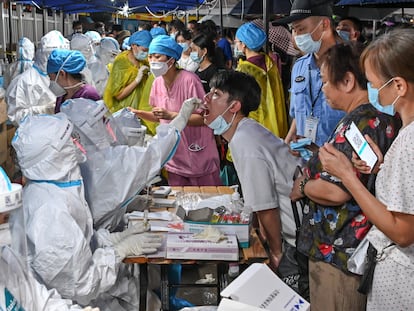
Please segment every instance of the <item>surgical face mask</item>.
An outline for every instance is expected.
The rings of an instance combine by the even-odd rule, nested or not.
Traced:
[[[148,53],[149,52],[145,52],[140,50],[141,51],[139,51],[136,53],[134,53],[134,56],[137,60],[142,61],[146,59],[147,59]]]
[[[238,46],[236,45],[235,44],[234,51],[234,57],[238,58],[239,57],[244,56],[244,53],[236,47]]]
[[[182,47],[183,51],[182,51],[183,53],[187,51],[189,47],[189,44],[186,42],[182,42],[184,43],[177,43]]]
[[[369,102],[379,111],[388,115],[394,116],[396,112],[395,109],[395,104],[398,100],[400,98],[399,94],[396,98],[392,103],[388,105],[384,105],[380,104],[379,99],[379,91],[389,84],[391,82],[395,79],[393,78],[389,80],[382,86],[379,89],[373,88],[370,82],[367,83],[368,94]]]
[[[152,74],[156,77],[158,77],[163,75],[167,73],[170,67],[171,66],[168,66],[167,62],[150,62],[150,70]]]
[[[214,134],[217,135],[221,135],[227,131],[231,126],[233,122],[236,115],[236,113],[234,113],[232,118],[230,122],[228,124],[226,121],[223,117],[223,116],[232,106],[231,104],[226,110],[209,124],[208,125],[209,128],[213,129]]]
[[[337,30],[338,35],[345,41],[350,41],[350,32],[348,31],[341,30]]]
[[[322,22],[321,20],[311,33],[301,34],[303,35],[298,35],[294,37],[296,45],[301,51],[307,54],[310,53],[317,53],[320,49],[322,41],[323,33],[322,33],[321,37],[318,41],[314,41],[311,36],[319,26]]]
[[[56,76],[54,81],[50,81],[49,89],[53,92],[56,97],[60,97],[66,94],[66,90],[61,86],[57,83],[57,81],[60,71],[59,71]]]
[[[195,51],[190,53],[190,57],[192,61],[199,64],[203,61],[204,57],[204,54],[201,58],[198,54],[199,53]]]

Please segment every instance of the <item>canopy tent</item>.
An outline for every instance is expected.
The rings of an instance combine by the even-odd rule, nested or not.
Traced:
[[[237,28],[241,26],[245,21],[244,21],[239,18],[234,17],[230,15],[223,15],[223,17],[222,22],[223,20],[223,25],[221,26],[228,28]],[[201,22],[208,20],[212,20],[216,25],[220,25],[221,21],[220,19],[220,15],[207,15],[200,19],[200,23]]]
[[[236,4],[229,14],[236,15],[264,15],[263,6],[263,0],[242,0],[237,4]],[[284,14],[288,15],[290,12],[291,5],[293,2],[293,0],[269,0],[267,3],[272,5],[272,11],[266,13],[275,14]]]
[[[399,8],[410,8],[414,7],[414,0],[341,0],[334,6],[334,13],[340,16],[353,16],[358,18],[362,20],[381,20]]]
[[[358,18],[362,21],[377,20],[381,20],[390,14],[395,11],[395,8],[377,8],[373,7],[353,6],[335,6],[333,10],[335,15],[337,15],[341,17],[345,17],[350,16]]]
[[[40,8],[48,8],[56,10],[60,10],[66,13],[79,13],[102,12],[117,12],[126,15],[138,12],[147,12],[147,9],[153,12],[157,12],[177,10],[185,10],[193,8],[201,4],[205,0],[123,0],[80,0],[76,1],[70,0],[32,0],[34,1],[26,0],[19,0],[15,2],[34,5]]]
[[[410,7],[414,7],[414,1],[412,0],[341,0],[335,5],[340,6],[355,6],[373,8],[373,7],[378,8],[397,8]]]

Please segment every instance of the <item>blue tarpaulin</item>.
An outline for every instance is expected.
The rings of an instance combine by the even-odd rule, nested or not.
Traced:
[[[335,5],[340,6],[357,6],[378,7],[400,7],[398,8],[407,7],[413,7],[414,5],[414,1],[412,0],[341,0]]]
[[[113,1],[109,0],[81,0],[77,1],[69,0],[37,0],[29,1],[25,0],[23,1],[15,1],[18,3],[23,3],[37,6],[41,8],[48,8],[56,10],[60,10],[66,13],[79,13],[102,12],[114,12],[121,11],[128,4],[128,12],[129,14],[141,12],[146,12],[146,6],[153,12],[169,11],[174,9],[181,10],[193,9],[205,1],[203,0],[137,0],[121,1],[117,0]]]

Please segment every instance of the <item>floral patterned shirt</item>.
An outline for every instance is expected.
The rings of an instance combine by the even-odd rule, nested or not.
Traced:
[[[366,217],[355,201],[351,199],[342,205],[336,206],[325,206],[312,201],[305,207],[302,225],[297,245],[300,252],[308,255],[311,259],[328,262],[347,272],[347,260],[367,233],[371,226]],[[351,146],[346,140],[344,134],[353,121],[363,134],[368,134],[379,147],[384,155],[396,137],[401,126],[401,121],[399,117],[393,117],[379,112],[370,104],[365,104],[358,107],[340,120],[334,132],[328,140],[351,160],[353,150]],[[308,163],[306,168],[311,179],[316,179],[320,178],[336,185],[347,191],[339,179],[324,172],[317,153],[315,153]],[[361,181],[372,194],[375,190],[375,175],[360,174],[356,172]]]

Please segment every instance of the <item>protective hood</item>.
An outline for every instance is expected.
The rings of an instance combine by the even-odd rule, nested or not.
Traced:
[[[18,60],[23,60],[32,61],[35,55],[35,50],[33,42],[28,39],[29,38],[24,37],[20,39],[18,44],[19,46],[18,50],[17,51],[17,56]]]
[[[7,89],[13,79],[18,75],[22,73],[33,66],[33,59],[35,54],[35,50],[34,45],[28,38],[24,37],[19,40],[17,52],[17,61],[10,64],[7,68],[3,68],[3,77],[4,75],[3,89]]]
[[[135,145],[139,146],[143,146],[144,144],[145,135],[146,131],[146,127],[141,125],[140,119],[132,112],[126,108],[122,109],[113,114],[114,119],[119,127],[126,138],[130,147]]]
[[[92,39],[88,36],[83,34],[79,34],[77,33],[72,36],[72,38],[70,42],[70,48],[73,50],[77,50],[81,52],[84,56],[87,62],[91,61],[95,54],[94,47],[93,49],[92,43]]]
[[[73,128],[72,124],[64,114],[59,113],[55,115],[38,115],[28,116],[23,119],[12,140],[12,144],[17,154],[18,161],[24,176],[31,180],[40,181],[66,181],[79,179],[78,173],[77,150],[71,138]]]
[[[126,144],[126,140],[121,131],[117,126],[103,101],[94,101],[89,99],[80,98],[76,99],[71,99],[64,102],[61,107],[61,112],[65,113],[69,119],[75,125],[74,135],[87,150],[103,149],[113,145],[122,144]]]
[[[66,38],[65,39],[60,32],[56,30],[52,30],[41,38],[41,41],[36,53],[35,64],[41,71],[46,72],[47,61],[50,54],[54,49],[70,49],[69,42]]]

